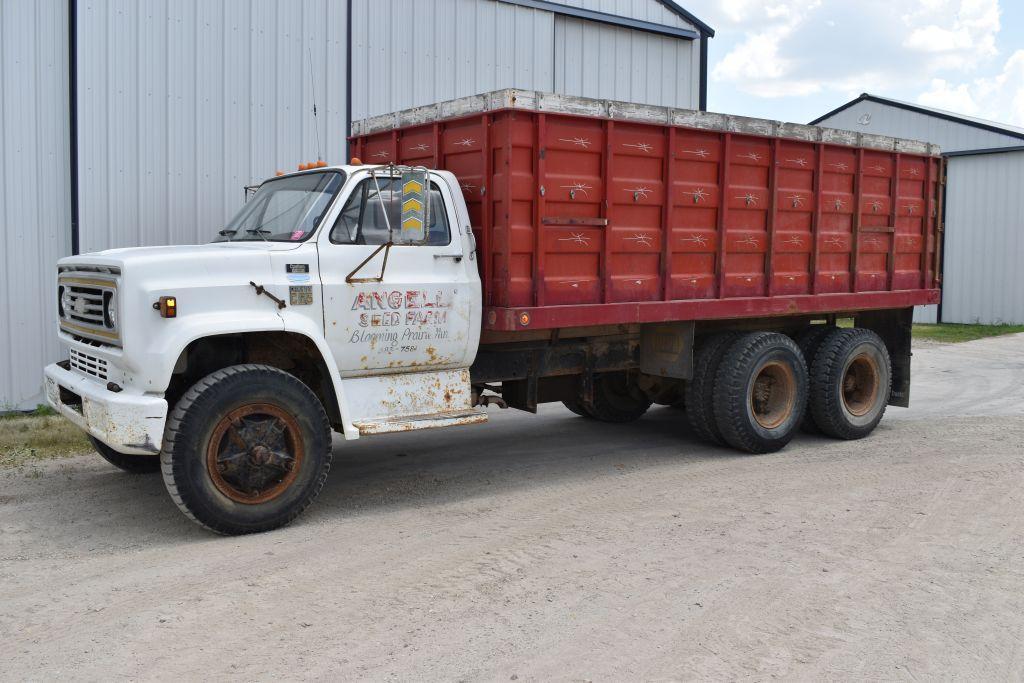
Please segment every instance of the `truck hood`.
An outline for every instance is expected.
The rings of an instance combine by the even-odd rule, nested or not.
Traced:
[[[175,275],[182,278],[191,275],[210,275],[223,276],[231,272],[240,277],[260,277],[269,271],[271,253],[296,249],[300,245],[291,243],[248,242],[226,242],[196,245],[118,248],[63,258],[59,262],[59,266],[81,265],[119,266],[123,276],[131,277],[143,273],[148,276]]]

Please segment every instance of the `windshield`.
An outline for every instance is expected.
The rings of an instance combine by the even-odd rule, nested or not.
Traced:
[[[265,181],[229,224],[222,230],[214,241],[262,241],[293,242],[303,241],[315,231],[344,183],[344,174],[338,171],[330,171],[285,177]]]

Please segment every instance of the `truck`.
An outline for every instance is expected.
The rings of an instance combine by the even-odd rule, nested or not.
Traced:
[[[639,420],[655,404],[678,410],[678,420],[706,442],[752,454],[778,452],[801,428],[842,440],[870,435],[888,405],[909,406],[912,307],[939,302],[944,164],[935,146],[921,142],[758,119],[519,90],[504,90],[354,122],[347,165],[310,164],[262,181],[232,221],[202,245],[114,249],[64,258],[57,263],[58,333],[69,357],[44,369],[48,404],[84,430],[101,456],[127,472],[160,472],[173,501],[190,519],[221,535],[260,532],[292,522],[316,498],[331,468],[333,432],[348,440],[405,431],[485,423],[489,406],[535,412],[541,403],[561,403],[579,418],[619,424]]]

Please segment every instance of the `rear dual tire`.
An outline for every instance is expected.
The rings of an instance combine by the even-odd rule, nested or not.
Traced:
[[[832,325],[819,324],[817,325],[810,325],[800,332],[794,339],[801,351],[810,374],[811,367],[818,350],[825,339],[838,328]],[[816,434],[821,433],[812,419],[809,406],[807,407],[800,428],[808,434]],[[811,378],[809,374],[809,383]]]
[[[731,343],[718,365],[712,393],[715,422],[722,439],[732,447],[750,453],[768,453],[780,450],[791,440],[800,424],[807,404],[808,372],[801,350],[792,339],[780,333],[756,332],[740,336]]]
[[[686,383],[685,395],[686,416],[693,433],[703,440],[715,445],[724,445],[725,443],[716,421],[715,416],[713,391],[716,374],[723,358],[739,335],[735,333],[727,332],[713,335],[702,340],[695,354],[692,378]]]
[[[815,430],[834,438],[851,440],[863,438],[872,432],[883,417],[890,396],[892,376],[891,360],[887,348],[881,338],[871,330],[857,328],[853,329],[833,329],[822,341],[810,361],[809,420]]]

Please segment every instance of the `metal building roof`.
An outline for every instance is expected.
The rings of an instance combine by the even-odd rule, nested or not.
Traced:
[[[867,101],[885,105],[961,124],[967,126],[1018,138],[1024,140],[1024,128],[959,114],[939,109],[924,106],[890,98],[886,98],[863,92],[860,96],[846,103],[811,121],[809,125],[815,125],[860,102]]]
[[[714,37],[715,33],[714,29],[680,6],[672,0],[652,0],[694,27],[696,31],[656,21],[650,21],[630,16],[623,12],[615,13],[602,11],[579,5],[572,5],[550,0],[497,0],[498,2],[547,11],[558,14],[654,33],[666,35],[689,40]]]
[[[689,12],[672,0],[657,0],[663,5],[671,11],[675,13],[685,20],[696,26],[701,33],[709,37],[714,37],[715,33],[714,29]]]

